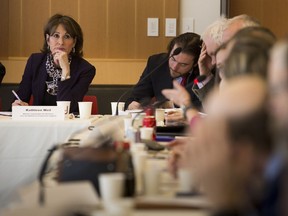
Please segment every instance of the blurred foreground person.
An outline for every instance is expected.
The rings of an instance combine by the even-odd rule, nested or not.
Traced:
[[[260,215],[263,208],[268,206],[262,204],[267,189],[266,186],[265,174],[266,166],[273,151],[269,127],[269,116],[266,109],[267,97],[266,83],[262,79],[255,76],[244,76],[236,78],[226,83],[225,90],[220,92],[216,91],[211,94],[208,99],[208,117],[195,126],[194,134],[195,142],[189,144],[190,166],[199,182],[203,187],[205,193],[215,206],[216,215]]]
[[[218,216],[226,215],[261,216],[276,216],[285,215],[286,185],[282,183],[287,181],[287,164],[286,159],[274,146],[272,140],[270,118],[267,107],[268,97],[266,82],[258,76],[252,75],[244,75],[227,82],[224,87],[225,91],[213,91],[209,97],[207,103],[207,108],[208,116],[197,124],[195,126],[193,132],[193,140],[188,140],[184,150],[186,156],[181,162],[186,167],[190,166],[191,170],[198,182],[203,187],[203,192],[211,201],[214,206],[214,213]]]
[[[275,182],[275,187],[274,192],[275,196],[279,197],[279,207],[281,211],[281,215],[288,215],[288,208],[287,204],[288,196],[288,185],[287,187],[288,177],[287,159],[288,157],[288,132],[287,134],[288,126],[288,39],[284,40],[281,40],[276,43],[272,49],[270,59],[268,72],[268,76],[270,103],[270,109],[272,114],[273,124],[273,130],[274,140],[276,144],[277,152],[277,157],[275,157],[276,164],[273,168],[274,172],[270,182]]]

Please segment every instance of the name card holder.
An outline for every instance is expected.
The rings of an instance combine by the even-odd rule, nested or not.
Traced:
[[[12,120],[64,120],[65,118],[64,109],[63,107],[55,106],[12,106]]]

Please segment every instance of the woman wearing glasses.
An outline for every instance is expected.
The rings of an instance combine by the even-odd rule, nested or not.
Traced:
[[[12,104],[12,106],[21,106],[28,105],[31,96],[33,96],[33,105],[56,105],[56,101],[71,101],[70,112],[78,112],[78,106],[77,102],[82,100],[87,91],[89,86],[95,75],[96,71],[95,67],[82,58],[83,54],[83,34],[81,28],[77,22],[72,17],[56,14],[49,19],[48,22],[44,28],[44,41],[41,53],[35,53],[30,56],[26,65],[24,73],[17,93],[21,100],[15,100]]]

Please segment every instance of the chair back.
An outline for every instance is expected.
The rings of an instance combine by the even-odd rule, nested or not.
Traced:
[[[83,101],[92,102],[92,110],[91,114],[94,115],[98,114],[98,106],[97,97],[94,95],[85,95],[83,99]]]

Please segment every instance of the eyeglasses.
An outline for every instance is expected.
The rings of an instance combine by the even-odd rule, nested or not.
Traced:
[[[70,35],[66,33],[64,36],[59,35],[61,34],[59,33],[55,33],[51,35],[50,34],[51,39],[55,41],[57,41],[62,37],[62,40],[68,40],[66,41],[71,40],[74,38]]]

